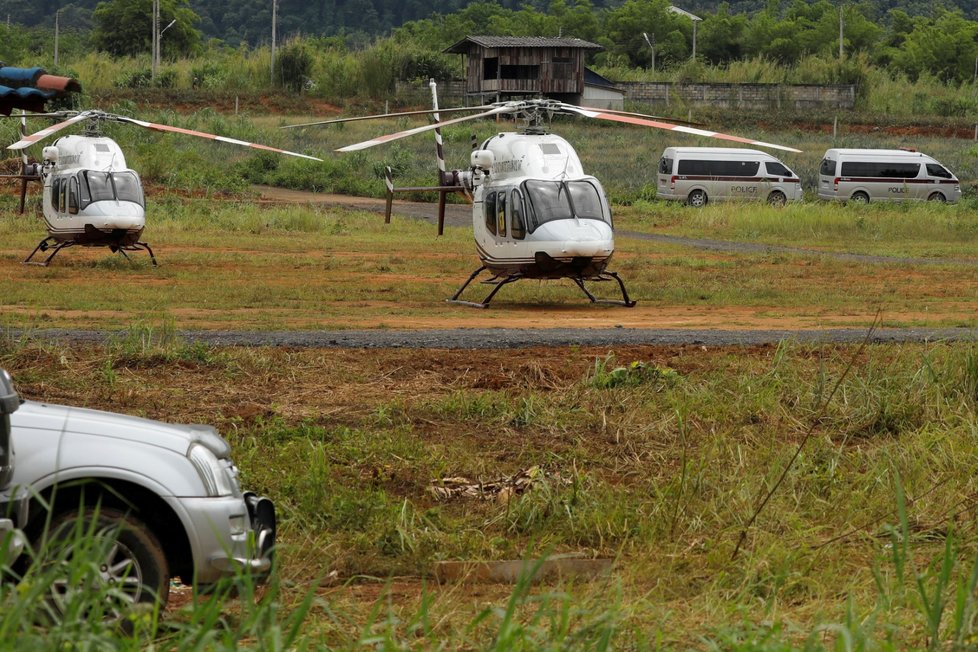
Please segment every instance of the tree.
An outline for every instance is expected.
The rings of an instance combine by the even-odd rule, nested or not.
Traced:
[[[907,35],[902,47],[893,53],[892,65],[913,80],[924,74],[930,74],[945,82],[962,82],[973,78],[975,61],[978,57],[978,22],[970,21],[957,12],[942,12],[935,20],[918,19],[912,32]]]
[[[632,66],[649,67],[652,61],[652,53],[642,33],[654,34],[656,38],[656,54],[657,60],[676,62],[687,58],[690,53],[686,38],[686,28],[688,28],[691,42],[692,25],[688,19],[679,17],[669,11],[670,0],[626,0],[620,7],[607,11],[604,16],[604,26],[602,43],[607,43],[610,54],[625,54]]]
[[[727,62],[742,58],[744,51],[744,41],[748,20],[744,14],[730,15],[726,4],[722,4],[715,15],[705,17],[699,31],[698,53],[711,63],[716,64]]]
[[[117,56],[131,56],[152,51],[152,0],[108,0],[98,4],[93,13],[94,28],[91,39],[96,48]],[[189,7],[186,0],[160,0],[160,23],[162,28],[175,19],[173,26],[169,28],[161,42],[161,56],[170,58],[180,55],[192,55],[200,50],[201,34],[194,26],[200,19]]]

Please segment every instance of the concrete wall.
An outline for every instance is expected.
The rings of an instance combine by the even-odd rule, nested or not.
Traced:
[[[665,82],[616,82],[616,87],[624,93],[625,100],[652,106],[711,106],[742,109],[754,111],[769,110],[803,111],[815,109],[851,109],[855,107],[856,85],[792,85],[770,84],[677,84]],[[477,97],[465,97],[465,80],[441,81],[438,86],[439,103],[441,107],[476,105],[480,103]],[[398,81],[395,94],[400,103],[410,105],[430,105],[430,92],[427,82],[404,83]],[[483,98],[488,103],[495,101],[495,95]]]
[[[651,106],[668,106],[676,103],[686,106],[710,106],[756,110],[790,110],[801,111],[813,109],[851,109],[855,107],[856,85],[792,85],[770,84],[678,84],[663,82],[618,82],[616,86],[624,91],[626,100],[647,104]]]

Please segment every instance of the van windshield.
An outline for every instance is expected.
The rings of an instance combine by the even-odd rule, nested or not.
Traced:
[[[521,185],[527,201],[526,210],[527,231],[531,233],[539,226],[550,221],[575,218],[600,220],[610,224],[610,217],[595,181],[588,180],[576,181],[556,181],[528,180]]]

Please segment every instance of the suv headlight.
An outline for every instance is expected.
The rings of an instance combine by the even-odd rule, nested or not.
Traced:
[[[200,444],[195,444],[190,447],[187,455],[199,474],[209,496],[215,497],[233,495],[235,491],[235,484],[228,471],[212,451]]]

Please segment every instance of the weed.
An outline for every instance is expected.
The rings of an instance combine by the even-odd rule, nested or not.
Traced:
[[[595,388],[604,389],[625,386],[647,385],[659,388],[667,388],[676,384],[680,379],[680,375],[673,369],[639,361],[633,361],[629,365],[613,367],[615,361],[614,356],[609,354],[604,359],[596,358],[589,379],[589,384]]]

